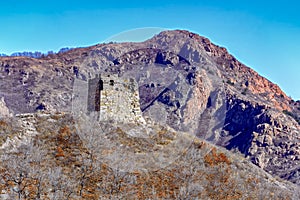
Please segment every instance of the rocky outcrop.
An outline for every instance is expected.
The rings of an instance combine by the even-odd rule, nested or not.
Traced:
[[[31,142],[33,137],[37,135],[38,133],[35,126],[36,121],[36,117],[34,114],[28,113],[29,114],[25,114],[17,115],[17,118],[21,119],[20,120],[20,125],[19,129],[21,129],[22,130],[14,135],[15,136],[7,137],[7,138],[3,144],[1,144],[0,149],[1,150],[5,151],[6,153],[11,152],[17,152],[18,148],[23,145],[27,145]]]
[[[287,179],[295,183],[300,184],[300,175],[299,173],[300,169],[299,165],[300,161],[300,136],[299,125],[290,119],[290,117],[282,113],[274,111],[269,111],[264,114],[264,123],[259,124],[256,126],[256,130],[252,134],[252,139],[249,144],[250,146],[246,153],[247,157],[248,157],[256,164],[270,173],[278,176],[282,178]]]
[[[239,151],[252,161],[254,163],[270,173],[298,184],[300,183],[299,169],[300,155],[299,147],[300,137],[300,128],[298,124],[288,116],[281,112],[263,105],[243,100],[233,98],[233,99],[228,100],[228,110],[226,114],[225,126],[224,126],[217,144],[231,150]]]

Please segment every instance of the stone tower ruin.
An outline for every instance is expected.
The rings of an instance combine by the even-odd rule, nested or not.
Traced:
[[[96,77],[88,81],[88,97],[87,108],[88,112],[99,112],[99,121],[107,121],[111,120],[126,123],[145,123],[140,107],[139,98],[138,85],[134,78],[121,78],[117,76],[108,74],[103,74],[99,75],[96,75]]]

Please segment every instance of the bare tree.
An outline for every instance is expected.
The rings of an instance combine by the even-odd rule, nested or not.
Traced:
[[[203,160],[201,155],[199,151],[192,146],[191,148],[187,150],[186,154],[182,157],[179,159],[183,159],[183,162],[180,162],[180,168],[181,170],[176,174],[178,181],[182,183],[179,189],[175,195],[176,199],[185,200],[191,199],[195,199],[198,195],[203,189],[198,183],[197,185],[197,178],[201,178],[198,173],[202,170],[199,169],[201,168],[203,164]]]
[[[75,199],[77,198],[76,191],[77,185],[77,181],[73,178],[66,175],[61,167],[56,167],[58,168],[52,168],[48,170],[49,184],[51,189],[48,196],[51,199]]]
[[[7,187],[7,191],[9,195],[13,198],[18,199],[26,198],[30,195],[28,189],[28,188],[32,182],[30,178],[30,165],[28,161],[28,159],[30,152],[30,147],[25,145],[21,145],[17,150],[17,152],[7,153],[1,156],[2,165],[4,170],[1,174],[3,180],[5,180]]]
[[[45,150],[40,147],[40,145],[35,145],[37,146],[31,146],[29,155],[28,160],[30,164],[30,171],[29,169],[31,179],[33,179],[35,183],[35,199],[41,199],[44,194],[47,193],[46,188],[46,183],[48,178],[46,173],[45,172],[45,168],[48,166],[44,166],[46,162],[45,161],[47,153]]]

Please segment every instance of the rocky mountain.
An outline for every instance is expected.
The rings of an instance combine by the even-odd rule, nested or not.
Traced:
[[[78,48],[56,54],[52,54],[38,59],[19,57],[6,57],[0,58],[0,97],[3,97],[7,107],[15,114],[34,113],[41,110],[52,113],[59,112],[72,113],[72,101],[77,87],[74,83],[79,80],[86,82],[97,74],[102,73],[134,78],[138,84],[141,109],[143,116],[171,128],[176,132],[187,132],[201,139],[241,155],[254,164],[273,176],[277,176],[296,184],[300,185],[300,127],[299,123],[300,109],[300,102],[290,98],[277,86],[250,68],[241,63],[223,48],[213,44],[208,39],[187,31],[177,30],[162,32],[150,39],[139,43],[118,43],[100,44],[85,48]]]

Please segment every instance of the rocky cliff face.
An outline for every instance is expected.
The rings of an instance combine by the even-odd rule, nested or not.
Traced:
[[[270,173],[299,184],[300,179],[299,170],[299,148],[300,127],[297,121],[300,112],[299,108],[300,103],[292,100],[276,85],[241,63],[227,52],[225,48],[214,45],[208,39],[187,31],[176,30],[163,32],[144,42],[137,43],[101,44],[86,48],[73,49],[67,52],[50,55],[44,58],[38,59],[11,57],[0,58],[0,96],[5,98],[8,107],[15,113],[34,112],[38,110],[61,111],[71,111],[73,84],[75,79],[86,81],[96,73],[106,72],[119,76],[129,76],[135,78],[139,86],[140,101],[141,109],[144,115],[169,126],[179,131],[187,131],[199,137],[233,151],[238,151],[255,164]]]

